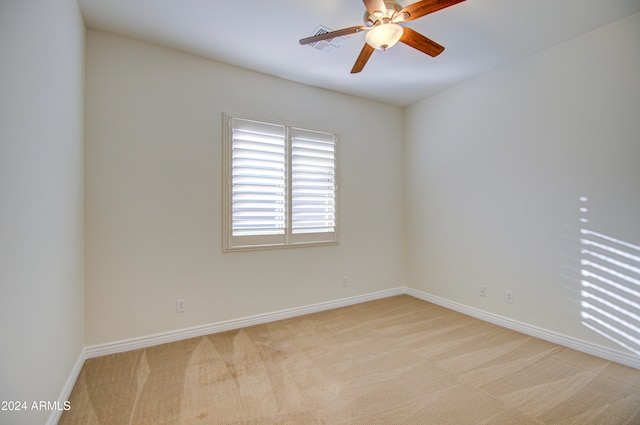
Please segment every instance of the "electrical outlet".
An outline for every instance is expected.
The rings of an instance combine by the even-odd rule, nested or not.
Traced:
[[[505,295],[505,302],[508,303],[513,304],[514,302],[514,296],[512,291],[507,291]]]
[[[343,287],[347,287],[348,285],[348,280],[346,276],[344,276],[343,275],[342,280],[341,286]]]
[[[179,299],[177,300],[176,301],[176,313],[182,313],[186,311],[186,300],[184,299]]]
[[[479,289],[479,295],[482,297],[487,297],[487,288],[482,286],[480,286]]]

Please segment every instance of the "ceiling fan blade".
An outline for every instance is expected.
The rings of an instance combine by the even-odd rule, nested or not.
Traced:
[[[366,8],[369,13],[375,16],[382,16],[387,9],[384,0],[362,0]]]
[[[399,41],[424,53],[434,57],[440,54],[444,49],[444,47],[424,36],[409,27],[405,27],[404,32]]]
[[[330,39],[355,33],[368,29],[368,27],[358,26],[346,28],[340,30],[332,31],[327,33],[309,37],[299,40],[299,44],[303,45],[319,41],[324,40]]]
[[[401,10],[398,14],[398,21],[410,21],[445,8],[446,8],[454,5],[466,0],[424,0],[417,2],[410,5]]]
[[[375,49],[368,44],[365,43],[363,48],[354,65],[351,71],[352,74],[361,72],[374,51]]]

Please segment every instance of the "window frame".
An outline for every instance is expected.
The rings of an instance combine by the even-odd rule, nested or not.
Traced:
[[[281,122],[244,116],[235,114],[223,113],[223,134],[222,138],[223,178],[222,202],[223,252],[288,248],[331,245],[339,244],[339,209],[340,205],[339,194],[339,139],[336,133],[317,129],[289,122]],[[285,157],[285,186],[284,231],[282,235],[247,235],[243,236],[233,235],[233,185],[232,164],[234,119],[270,126],[279,126],[284,128]],[[333,232],[293,233],[292,222],[292,154],[292,130],[299,130],[331,136],[333,140],[334,187],[333,191],[334,213]]]

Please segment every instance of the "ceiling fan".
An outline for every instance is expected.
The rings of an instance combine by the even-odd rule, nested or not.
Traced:
[[[404,7],[396,0],[363,0],[366,10],[364,16],[364,26],[355,26],[305,38],[298,41],[303,45],[347,35],[363,31],[367,31],[365,44],[350,73],[360,73],[375,50],[386,50],[394,45],[399,41],[424,53],[434,57],[438,55],[443,51],[444,47],[408,27],[403,27],[400,23],[413,20],[461,2],[466,0],[423,0]]]

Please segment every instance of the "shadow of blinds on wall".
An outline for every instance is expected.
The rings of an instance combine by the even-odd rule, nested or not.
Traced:
[[[587,228],[589,221],[587,217],[587,198],[582,196],[580,240],[581,246],[581,310],[582,324],[597,333],[640,356],[640,246],[610,236]]]

